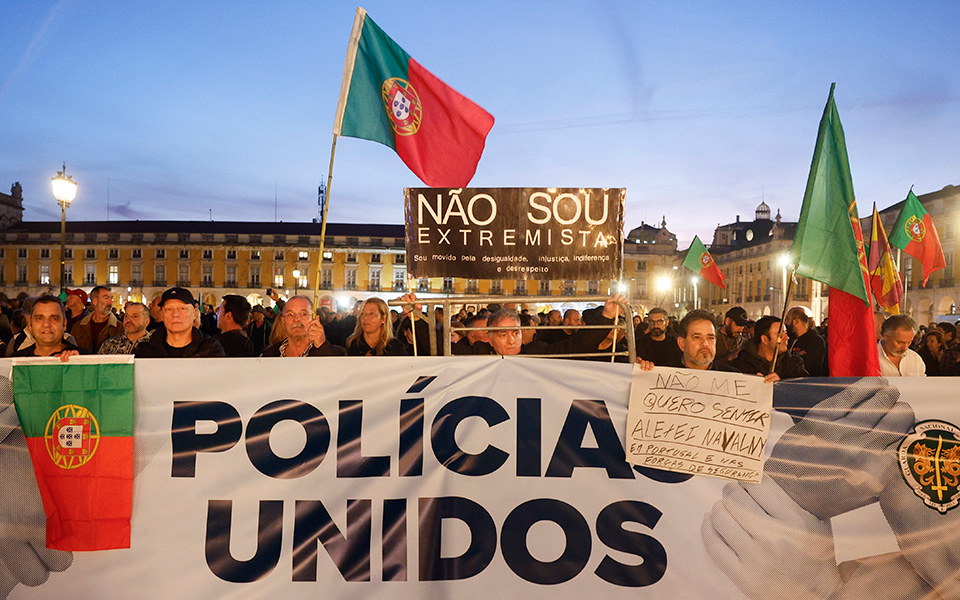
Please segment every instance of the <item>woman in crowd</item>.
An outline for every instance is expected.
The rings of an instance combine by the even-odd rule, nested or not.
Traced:
[[[347,339],[347,352],[349,356],[401,356],[405,354],[403,346],[398,339],[394,338],[387,304],[381,298],[371,297],[362,303],[354,332]]]

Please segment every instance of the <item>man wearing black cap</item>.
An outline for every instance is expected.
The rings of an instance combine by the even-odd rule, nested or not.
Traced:
[[[746,311],[742,307],[736,306],[728,310],[725,317],[723,326],[719,329],[716,342],[716,360],[721,361],[727,361],[732,360],[740,349],[742,340],[741,335],[745,325],[748,323],[748,317]]]
[[[135,353],[135,358],[224,357],[226,352],[217,340],[203,333],[194,326],[196,311],[194,298],[189,290],[179,287],[167,289],[161,296],[160,303],[163,319],[162,327],[154,332],[150,340],[137,346]]]

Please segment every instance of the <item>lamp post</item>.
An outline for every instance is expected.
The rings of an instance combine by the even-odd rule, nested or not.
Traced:
[[[65,162],[63,168],[56,177],[52,178],[52,188],[54,196],[62,209],[61,228],[60,269],[60,294],[61,300],[65,300],[65,291],[66,287],[65,276],[65,210],[76,197],[77,183],[73,181],[71,176],[65,174]]]
[[[295,294],[293,295],[298,295],[298,288],[300,275],[301,273],[299,269],[294,269],[292,273],[295,279]]]

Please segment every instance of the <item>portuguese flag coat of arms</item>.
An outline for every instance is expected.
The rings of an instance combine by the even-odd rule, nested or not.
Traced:
[[[937,230],[930,215],[911,189],[899,216],[891,231],[889,242],[902,250],[907,254],[920,261],[922,266],[923,287],[926,285],[931,274],[936,271],[945,268],[945,260]]]
[[[376,25],[363,8],[358,8],[349,44],[333,134],[366,139],[381,143],[395,150],[407,166],[426,184],[433,187],[465,187],[473,177],[484,148],[486,137],[495,120],[488,112],[441,81],[413,59]]]
[[[66,364],[54,359],[15,359],[13,369],[14,401],[31,457],[47,520],[47,548],[72,551],[130,548],[130,521],[132,504],[134,404],[133,399],[134,370],[133,357],[110,356],[107,363],[103,358],[73,356]]]
[[[723,274],[707,249],[697,236],[695,236],[683,262],[683,266],[701,276],[708,281],[720,287],[725,289],[725,278]]]

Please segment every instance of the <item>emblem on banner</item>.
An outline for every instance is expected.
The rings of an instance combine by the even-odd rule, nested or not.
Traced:
[[[928,420],[916,424],[913,434],[907,436],[901,443],[898,450],[898,457],[903,477],[906,482],[923,502],[931,508],[944,513],[960,504],[960,430],[955,425],[937,420]]]
[[[915,216],[910,216],[904,226],[905,231],[910,238],[915,242],[921,242],[925,236],[926,232],[924,222]]]
[[[381,89],[384,106],[390,118],[391,124],[396,134],[403,136],[415,134],[419,129],[422,119],[422,105],[416,91],[407,80],[396,78],[390,78],[384,81]]]
[[[99,424],[91,411],[84,407],[71,404],[62,406],[52,414],[46,425],[44,439],[48,454],[56,466],[65,469],[73,469],[84,465],[92,458],[98,446],[100,438]]]
[[[707,252],[703,252],[700,257],[700,262],[702,267],[706,268],[710,266],[713,262],[712,256]]]

